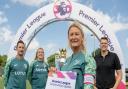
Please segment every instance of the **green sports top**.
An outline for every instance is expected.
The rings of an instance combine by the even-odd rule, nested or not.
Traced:
[[[32,87],[32,89],[45,89],[46,81],[47,83],[48,71],[48,64],[45,63],[45,62],[37,60],[34,60],[31,64],[29,68],[28,77],[28,79]]]
[[[27,61],[24,59],[20,59],[20,60],[16,58],[12,58],[14,59],[10,59],[7,63],[5,67],[4,74],[4,84],[6,89],[26,89],[26,82],[28,69],[29,65]]]
[[[83,52],[79,52],[75,54],[71,54],[73,55],[71,56],[70,57],[66,59],[66,61],[63,66],[62,65],[61,71],[72,71],[77,72],[77,76],[75,89],[93,89],[93,84],[89,83],[89,84],[87,83],[86,85],[85,81],[84,83],[85,79],[84,75],[89,74],[87,75],[92,75],[94,78],[96,71],[95,73],[96,65],[95,60],[90,56],[86,54]]]

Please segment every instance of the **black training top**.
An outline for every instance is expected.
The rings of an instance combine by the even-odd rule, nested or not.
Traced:
[[[96,86],[102,89],[108,88],[112,88],[114,86],[115,82],[115,70],[120,70],[121,68],[120,62],[118,57],[115,53],[109,52],[108,53],[105,57],[101,56],[101,54],[97,55],[94,57],[96,61],[97,66],[96,73]]]

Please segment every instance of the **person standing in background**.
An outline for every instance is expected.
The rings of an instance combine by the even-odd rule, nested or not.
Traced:
[[[11,59],[9,59],[9,60],[6,64],[4,72],[4,85],[6,89],[26,89],[26,85],[27,75],[29,65],[28,63],[24,58],[25,46],[24,42],[20,40],[20,41],[17,42],[17,44],[16,49],[17,53],[16,57],[15,57]]]
[[[98,54],[94,57],[97,65],[96,74],[96,85],[97,89],[117,89],[118,86],[121,81],[122,77],[122,73],[121,66],[119,59],[116,53],[110,52],[108,49],[108,38],[106,37],[102,37],[100,40],[100,53]],[[116,79],[115,73],[116,72],[117,77]]]
[[[44,62],[44,49],[42,48],[38,48],[36,54],[35,60],[31,63],[28,74],[28,79],[32,87],[32,89],[45,89],[46,84],[48,75],[48,64]]]

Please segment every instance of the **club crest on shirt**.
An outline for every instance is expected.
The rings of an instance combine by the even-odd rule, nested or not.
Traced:
[[[44,68],[46,68],[46,65],[44,65]]]
[[[75,60],[73,64],[74,65],[80,64],[79,60]]]
[[[18,64],[14,64],[14,67],[18,66],[16,65]]]
[[[37,68],[39,65],[36,65]]]
[[[27,64],[24,64],[24,68],[27,69]]]
[[[64,65],[67,65],[67,63],[64,63]]]

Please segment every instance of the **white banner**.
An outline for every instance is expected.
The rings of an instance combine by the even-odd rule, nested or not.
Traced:
[[[65,71],[61,72],[63,71],[59,72],[61,71],[57,72],[57,74],[53,76],[49,76],[47,81],[46,88],[44,89],[75,89],[76,77],[77,76],[75,72],[63,72]]]

